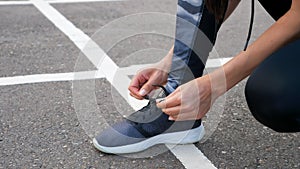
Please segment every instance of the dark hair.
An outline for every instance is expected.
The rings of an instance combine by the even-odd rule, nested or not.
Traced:
[[[224,16],[224,14],[226,11],[228,3],[228,0],[205,0],[205,3],[208,10],[215,15],[215,16],[218,21],[222,21]]]

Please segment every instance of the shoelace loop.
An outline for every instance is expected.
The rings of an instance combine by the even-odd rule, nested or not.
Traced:
[[[156,84],[152,85],[152,86],[161,88],[164,93],[165,96],[169,95],[168,94],[168,93],[165,87],[161,85]],[[144,99],[151,100],[151,99],[147,94],[146,96],[145,94]]]

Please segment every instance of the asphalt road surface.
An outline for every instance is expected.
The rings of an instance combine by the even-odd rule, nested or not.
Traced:
[[[130,158],[122,156],[102,154],[93,147],[91,139],[77,116],[72,91],[72,80],[53,80],[46,82],[48,76],[63,73],[71,73],[75,71],[86,71],[96,70],[86,57],[80,57],[80,50],[72,40],[42,13],[35,6],[24,1],[20,1],[15,4],[11,1],[11,5],[0,5],[0,126],[0,168],[99,168],[103,169],[114,168],[122,169],[135,168],[176,169],[185,168],[181,161],[170,151],[148,158]],[[300,168],[300,134],[285,134],[277,133],[263,126],[252,117],[245,100],[244,95],[245,80],[243,81],[226,94],[226,102],[223,106],[224,111],[220,122],[214,133],[203,143],[194,144],[211,162],[216,168],[287,168]],[[174,15],[176,11],[176,0],[131,0],[125,1],[89,2],[73,3],[51,3],[50,5],[89,37],[96,37],[96,41],[105,45],[113,36],[109,38],[98,39],[95,33],[104,26],[119,18],[133,14],[149,12],[159,12]],[[145,48],[162,48],[153,52],[146,52],[144,57],[154,61],[163,56],[165,50],[172,45],[172,38],[163,37],[153,34],[146,34],[127,38],[117,44],[108,53],[109,57],[118,65],[127,65],[126,61],[136,59],[138,64],[146,64],[145,60],[130,54]],[[248,29],[250,11],[249,1],[243,1],[235,12],[223,25],[218,36],[216,48],[219,57],[232,57],[242,50]],[[113,116],[106,116],[107,121],[113,122],[118,114],[115,106],[110,83],[104,78],[97,78],[95,82],[95,94],[99,111]],[[256,38],[274,22],[257,3],[255,23],[252,41]],[[12,78],[23,76],[29,79],[28,83],[24,84]],[[86,70],[75,69],[79,57],[79,63],[84,63]],[[36,84],[29,75],[40,75]],[[156,23],[159,18],[154,18],[148,22]],[[12,79],[12,84],[5,83]],[[171,28],[167,28],[171,32],[175,31]],[[10,1],[0,1],[6,3]],[[90,124],[94,126],[98,124]]]

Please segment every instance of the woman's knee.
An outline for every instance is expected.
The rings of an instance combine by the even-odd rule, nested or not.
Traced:
[[[251,112],[255,119],[264,125],[278,132],[287,132],[283,130],[285,130],[284,123],[287,123],[288,119],[284,121],[285,117],[284,114],[284,110],[279,106],[278,102],[280,102],[266,91],[262,92],[257,90],[257,89],[262,87],[261,86],[251,79],[247,83],[245,90],[245,95],[247,102],[249,108]]]
[[[279,100],[274,97],[273,96],[272,91],[268,90],[265,86],[261,84],[261,82],[255,80],[252,76],[247,82],[247,84],[245,90],[245,95],[248,106],[252,114],[255,118],[258,121],[268,127],[274,130],[279,132],[283,132],[280,126],[281,126],[282,120],[284,116],[284,112],[281,109],[278,103],[281,100]]]
[[[300,70],[298,65],[300,62],[300,52],[299,48],[300,44],[300,40],[299,40],[291,44],[276,52],[267,59],[252,73],[247,82],[245,90],[245,94],[248,106],[254,117],[260,122],[278,132],[293,132],[300,131],[300,87],[300,79],[296,77]]]

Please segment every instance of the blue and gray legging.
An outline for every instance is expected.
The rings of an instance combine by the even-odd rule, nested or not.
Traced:
[[[300,71],[300,39],[284,47],[273,54],[264,61],[251,75],[247,83],[245,91],[246,98],[249,108],[256,119],[263,124],[279,132],[300,132],[300,79],[297,75]],[[174,46],[174,54],[172,60],[171,70],[169,74],[168,81],[166,88],[170,93],[175,90],[178,86],[198,77],[202,76],[209,53],[214,45],[217,33],[221,25],[221,22],[216,21],[214,15],[209,12],[205,6],[204,0],[178,0],[177,18],[176,25],[176,38]],[[260,3],[275,20],[279,19],[289,8],[291,4],[291,0],[275,0],[271,1],[265,0],[260,0]]]

